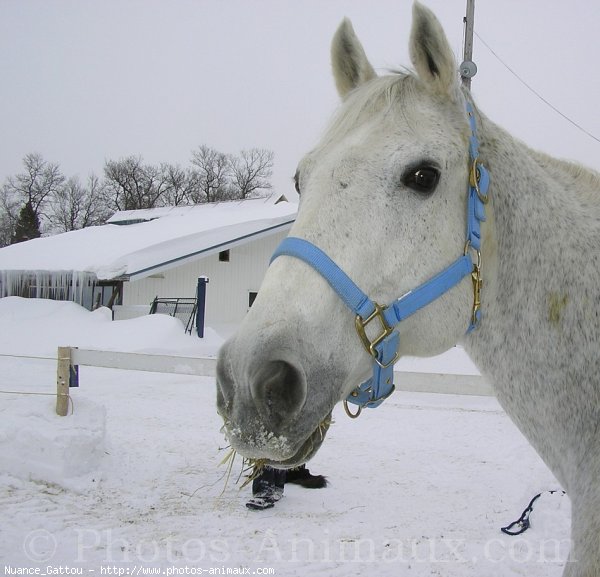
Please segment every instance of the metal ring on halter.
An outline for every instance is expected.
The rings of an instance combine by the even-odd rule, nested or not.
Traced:
[[[482,263],[482,258],[481,251],[476,249],[471,246],[471,241],[467,239],[464,250],[464,256],[468,255],[470,251],[472,251],[476,254],[477,258],[477,262],[473,264],[479,269],[481,269]]]
[[[482,194],[480,188],[479,184],[480,178],[480,172],[478,166],[478,158],[474,158],[471,166],[469,178],[470,184],[475,190],[479,199],[484,205],[488,203],[489,198],[489,194]]]
[[[352,413],[349,408],[349,406],[347,400],[344,400],[343,403],[344,408],[346,413],[350,418],[355,419],[361,414],[362,409],[361,405],[360,407],[359,405],[356,413]]]

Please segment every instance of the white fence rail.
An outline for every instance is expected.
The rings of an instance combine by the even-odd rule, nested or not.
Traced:
[[[68,414],[69,392],[69,384],[74,385],[73,379],[78,377],[77,367],[85,366],[197,376],[216,376],[216,358],[181,357],[165,355],[92,350],[67,347],[59,347],[57,363],[57,398],[56,413],[64,417]],[[394,371],[396,389],[404,391],[450,394],[494,396],[493,388],[479,375],[464,375]]]
[[[200,358],[138,353],[130,353],[80,349],[71,349],[71,365],[76,366],[90,366],[130,370],[200,376],[216,376],[216,358]]]

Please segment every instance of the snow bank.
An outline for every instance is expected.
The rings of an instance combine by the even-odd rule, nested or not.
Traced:
[[[183,325],[178,319],[160,314],[113,322],[110,310],[103,308],[91,312],[72,302],[7,297],[0,300],[0,352],[4,355],[28,355],[49,358],[40,372],[40,382],[29,383],[20,390],[28,395],[3,396],[0,411],[0,455],[1,471],[21,479],[52,483],[68,489],[82,490],[99,478],[106,451],[106,412],[104,407],[85,398],[77,398],[73,413],[66,418],[55,415],[55,374],[57,347],[62,346],[131,352],[162,353],[186,356],[206,356],[215,354],[222,340],[212,329],[207,329],[205,340],[185,333]],[[16,376],[7,371],[1,389],[14,390],[13,380]],[[15,371],[27,370],[27,365],[41,361],[34,359],[16,359],[18,366]],[[42,381],[45,386],[43,391],[38,388]],[[49,396],[37,396],[40,392]]]
[[[28,396],[9,399],[0,405],[0,421],[4,424],[0,434],[0,460],[3,470],[20,479],[50,483],[74,490],[82,491],[92,483],[96,482],[106,450],[106,411],[103,407],[93,402],[82,399],[77,400],[77,410],[67,418],[57,416],[54,411],[55,401],[52,397],[34,397]]]
[[[205,339],[200,339],[195,335],[187,335],[180,320],[169,316],[159,314],[112,322],[110,309],[101,308],[91,312],[73,302],[55,301],[40,299],[25,299],[18,297],[7,297],[0,300],[0,351],[5,354],[30,354],[56,357],[57,346],[66,346],[130,352],[163,353],[185,356],[214,356],[223,340],[210,328],[205,329]]]

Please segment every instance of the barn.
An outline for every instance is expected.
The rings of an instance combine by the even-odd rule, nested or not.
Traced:
[[[102,305],[112,307],[115,320],[148,313],[155,299],[188,299],[195,298],[199,279],[209,279],[206,288],[206,323],[213,326],[238,324],[252,304],[268,266],[270,256],[279,242],[286,236],[296,216],[297,205],[289,202],[283,196],[195,205],[117,212],[103,225],[32,240],[0,249],[0,296],[17,296],[75,301],[89,309]]]

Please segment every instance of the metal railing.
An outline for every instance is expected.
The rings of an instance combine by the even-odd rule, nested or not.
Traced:
[[[197,308],[197,298],[173,297],[174,298],[163,297],[155,297],[150,308],[149,314],[165,314],[177,318],[182,321],[185,326],[186,333],[191,333],[195,323],[195,316]]]

